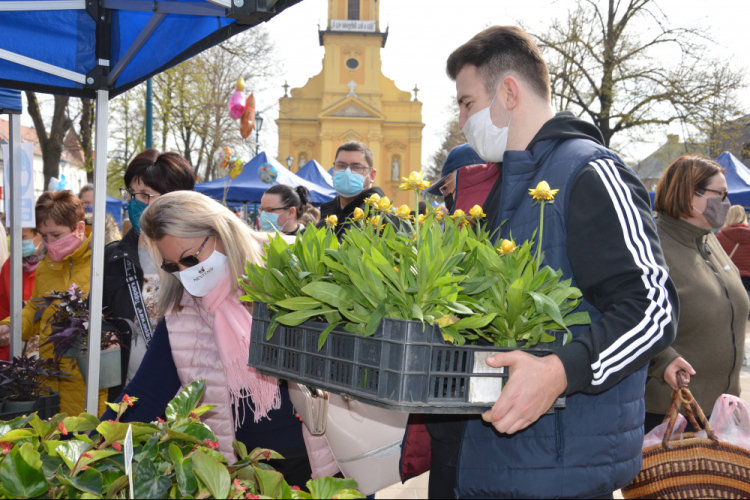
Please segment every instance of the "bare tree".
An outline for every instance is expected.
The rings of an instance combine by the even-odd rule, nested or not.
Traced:
[[[600,129],[608,146],[615,135],[623,132],[642,133],[656,126],[663,126],[682,120],[686,125],[700,129],[706,127],[696,123],[696,109],[701,109],[701,117],[709,117],[711,102],[734,101],[732,96],[744,81],[744,74],[734,73],[728,68],[723,75],[714,71],[717,67],[706,55],[706,44],[711,43],[705,31],[699,28],[671,26],[667,17],[659,8],[655,0],[578,0],[576,8],[563,20],[555,20],[547,32],[534,34],[549,66],[554,104],[560,110],[568,110],[592,120]],[[664,64],[664,54],[669,54],[674,63]]]
[[[46,189],[52,177],[59,178],[60,161],[63,150],[65,137],[72,124],[67,112],[69,97],[65,96],[54,96],[54,110],[50,126],[49,133],[42,117],[39,102],[35,93],[27,91],[28,111],[32,119],[39,140],[43,158],[44,188]]]
[[[117,190],[124,185],[123,177],[127,166],[134,156],[141,152],[145,146],[145,86],[141,85],[117,97],[110,102],[110,139],[117,145],[110,151],[108,165],[108,192],[112,195],[117,195]]]
[[[453,148],[467,142],[463,133],[459,127],[458,118],[459,110],[456,102],[452,101],[450,105],[446,108],[446,114],[450,117],[443,130],[441,146],[436,152],[431,155],[430,160],[425,169],[425,175],[427,179],[434,181],[439,179],[443,164],[447,156]]]

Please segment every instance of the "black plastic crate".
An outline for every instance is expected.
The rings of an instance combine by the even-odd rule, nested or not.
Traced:
[[[304,384],[392,410],[415,413],[442,413],[469,414],[482,413],[493,406],[501,391],[496,379],[507,380],[506,368],[489,368],[483,360],[498,352],[507,352],[515,349],[486,346],[453,346],[445,343],[438,326],[424,325],[420,322],[384,318],[374,336],[367,338],[338,329],[331,331],[322,350],[318,350],[318,336],[329,326],[325,323],[307,322],[295,327],[278,326],[270,340],[265,339],[272,315],[265,304],[255,302],[254,307],[249,362],[259,373]],[[553,348],[563,345],[565,340],[562,332],[555,343],[539,344],[543,348],[525,349],[530,354],[545,355]],[[552,408],[565,408],[564,398],[559,398]]]
[[[37,400],[35,405],[32,410],[17,412],[8,412],[0,413],[0,421],[8,421],[24,415],[30,415],[35,412],[38,413],[39,418],[43,420],[47,420],[53,417],[60,412],[60,402],[59,393],[53,391],[50,395],[44,396]]]

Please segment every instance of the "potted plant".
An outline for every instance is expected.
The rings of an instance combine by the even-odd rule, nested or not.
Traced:
[[[124,423],[119,421],[126,408],[138,400],[126,395],[120,404],[108,404],[117,414],[116,420],[100,421],[96,416],[85,413],[78,416],[59,414],[48,420],[42,420],[35,414],[0,423],[0,498],[214,498],[270,498],[293,499],[326,498],[363,498],[354,480],[328,477],[307,481],[307,492],[295,485],[289,485],[281,474],[269,465],[268,460],[284,458],[272,450],[257,448],[250,451],[239,440],[232,443],[239,461],[231,464],[217,451],[218,443],[212,430],[200,421],[200,416],[214,407],[210,405],[198,405],[206,385],[204,380],[189,384],[168,404],[165,421]],[[125,459],[126,449],[132,443],[132,480],[126,473]],[[127,441],[128,429],[132,431],[132,442]]]
[[[42,345],[52,344],[56,362],[63,358],[74,358],[85,380],[88,373],[88,339],[89,319],[88,294],[80,289],[76,284],[72,284],[67,291],[51,291],[46,296],[34,300],[40,302],[44,307],[39,308],[35,316],[35,321],[39,319],[45,307],[53,306],[57,308],[49,320],[51,334]],[[118,319],[110,317],[109,313],[104,313],[100,350],[100,365],[99,388],[104,389],[117,386],[121,383],[121,357],[120,350],[123,346],[119,333],[107,327]]]
[[[46,384],[50,378],[68,378],[67,373],[58,369],[56,363],[51,359],[21,356],[15,357],[10,361],[0,361],[0,388],[10,393],[5,400],[4,411],[6,413],[31,411],[39,398],[53,393]]]

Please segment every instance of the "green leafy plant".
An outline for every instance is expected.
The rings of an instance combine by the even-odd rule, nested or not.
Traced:
[[[129,498],[129,481],[125,473],[124,442],[129,426],[133,437],[133,493],[136,498],[365,498],[356,490],[357,484],[353,480],[322,478],[306,483],[309,493],[287,484],[282,475],[267,464],[268,460],[284,458],[275,451],[258,448],[248,452],[244,444],[236,440],[232,445],[240,461],[230,465],[219,452],[215,435],[198,417],[214,407],[210,405],[197,406],[205,387],[205,381],[196,381],[184,388],[169,405],[166,412],[167,420],[150,423],[124,423],[119,421],[126,408],[137,400],[125,396],[120,404],[108,404],[118,414],[114,421],[101,421],[92,415],[84,413],[76,417],[59,414],[45,422],[35,414],[0,423],[0,498]],[[93,439],[88,435],[93,431],[99,434]]]

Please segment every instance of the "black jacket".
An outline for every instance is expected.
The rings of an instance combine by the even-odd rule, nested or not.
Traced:
[[[142,289],[144,280],[143,271],[139,262],[138,247],[139,234],[134,230],[130,230],[120,241],[113,242],[105,247],[104,266],[104,290],[103,303],[104,311],[109,311],[113,317],[121,318],[127,321],[121,321],[117,323],[125,349],[121,349],[122,369],[122,385],[109,389],[109,400],[113,401],[123,391],[127,374],[133,331],[133,321],[136,315],[129,291],[126,285],[125,270],[123,259],[128,259],[134,264],[139,288]]]
[[[335,214],[338,220],[338,224],[334,230],[340,241],[347,226],[345,222],[352,217],[355,208],[360,208],[364,209],[366,199],[375,194],[383,197],[386,195],[380,187],[374,186],[359,194],[356,198],[342,209],[340,203],[340,199],[338,195],[330,202],[324,203],[320,205],[321,217],[317,225],[318,228],[326,226],[325,218]]]

